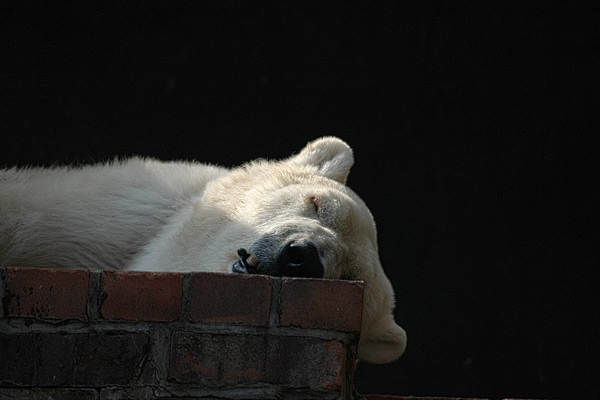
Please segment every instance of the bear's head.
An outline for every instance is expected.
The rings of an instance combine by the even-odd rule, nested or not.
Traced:
[[[223,178],[210,183],[205,192],[204,202],[227,211],[228,216],[247,228],[241,234],[239,229],[229,235],[239,237],[238,260],[231,265],[232,272],[257,273],[279,276],[291,276],[333,279],[355,279],[364,281],[364,300],[362,329],[358,350],[359,359],[373,363],[387,363],[400,357],[406,347],[406,333],[393,319],[394,293],[390,282],[384,273],[379,259],[375,223],[367,206],[345,183],[354,161],[352,150],[344,141],[333,137],[324,137],[310,143],[298,154],[280,161],[258,160],[233,170]],[[221,193],[228,193],[225,199]]]

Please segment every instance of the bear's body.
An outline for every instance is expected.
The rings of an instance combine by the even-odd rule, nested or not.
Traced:
[[[299,154],[281,161],[256,161],[232,170],[198,163],[168,162],[136,158],[119,162],[75,168],[0,170],[0,266],[15,266],[124,269],[128,270],[242,272],[329,278],[361,279],[365,281],[363,324],[359,346],[359,358],[369,362],[384,363],[398,358],[405,349],[406,333],[393,321],[394,294],[379,262],[374,221],[365,203],[344,184],[354,160],[351,149],[339,139],[327,137],[308,144]]]

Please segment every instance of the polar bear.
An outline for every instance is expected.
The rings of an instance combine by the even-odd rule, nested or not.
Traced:
[[[338,279],[364,280],[364,302],[362,327],[358,350],[359,359],[373,363],[391,362],[401,356],[406,346],[406,333],[393,321],[394,291],[379,262],[375,223],[367,206],[345,183],[354,161],[352,150],[344,141],[334,137],[324,137],[307,144],[298,154],[279,161],[257,160],[233,169],[191,162],[167,162],[138,158],[76,168],[26,169],[0,170],[0,266],[114,268],[132,270],[211,271]]]

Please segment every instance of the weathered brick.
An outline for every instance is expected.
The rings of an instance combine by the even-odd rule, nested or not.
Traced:
[[[362,285],[352,282],[325,281],[206,273],[153,273],[122,271],[106,271],[90,274],[86,271],[74,271],[86,274],[78,286],[85,289],[82,303],[84,315],[86,304],[99,305],[99,309],[93,308],[87,327],[82,328],[80,321],[58,325],[34,324],[31,332],[24,332],[19,324],[14,332],[6,320],[0,328],[0,386],[35,388],[38,397],[51,396],[67,399],[78,396],[70,388],[98,388],[94,391],[78,393],[81,398],[121,398],[158,393],[157,378],[170,380],[169,388],[179,390],[178,396],[193,396],[188,388],[202,388],[202,397],[226,390],[260,390],[249,398],[337,398],[350,392],[353,358],[345,343],[337,340],[300,336],[287,336],[293,332],[302,335],[300,330],[249,328],[238,326],[203,326],[200,333],[185,332],[185,321],[179,321],[186,298],[186,313],[194,323],[188,329],[195,330],[201,323],[240,324],[263,327],[281,320],[282,325],[354,332],[360,325],[360,316],[354,324],[343,318],[356,311],[347,306],[344,296],[350,296],[352,291],[344,288],[348,284],[362,295]],[[166,322],[175,321],[179,332],[171,335],[172,326],[165,324],[159,335],[142,331],[124,332],[122,323],[113,324],[111,333],[111,319],[141,320]],[[1,272],[5,282],[4,310],[7,317],[15,317],[18,309],[12,291],[18,281],[7,270]],[[150,337],[158,341],[151,354],[161,371],[155,370],[144,361],[150,356]],[[13,268],[11,272],[32,271],[74,273],[68,270],[57,271]],[[296,324],[285,312],[299,312],[298,319],[308,321]],[[11,396],[26,396],[34,392],[27,389]],[[61,294],[70,303],[70,292]],[[93,291],[90,296],[86,293],[89,285]],[[168,371],[167,377],[155,375]],[[28,277],[20,283],[34,281]],[[272,292],[282,296],[274,299]],[[186,294],[182,296],[184,281]],[[99,315],[107,320],[98,320]]]
[[[271,299],[271,288],[268,277],[263,275],[250,275],[203,273],[192,273],[188,294],[190,310],[190,317],[192,321],[215,323],[233,323],[260,326],[268,325]]]
[[[110,332],[98,333],[39,333],[0,333],[0,385],[10,385],[38,387],[56,387],[81,386],[96,387],[129,384],[137,375],[138,370],[148,351],[149,340],[147,335],[140,333],[114,333]]]
[[[351,332],[359,332],[361,327],[363,294],[363,284],[359,281],[345,281],[292,278],[283,278],[280,295],[281,313],[280,326],[295,326],[305,328],[327,329]]]
[[[220,334],[175,332],[172,339],[169,373],[169,380],[178,383],[197,384],[212,387],[219,387],[229,385],[250,385],[263,382],[281,385],[288,388],[300,388],[307,387],[312,389],[333,390],[341,390],[343,383],[343,369],[345,357],[345,347],[343,343],[307,337],[241,334]]]
[[[6,269],[5,274],[4,313],[6,317],[19,317],[49,319],[58,319],[79,318],[85,316],[88,297],[89,270],[51,269],[10,267]]]
[[[181,312],[183,285],[181,273],[167,273],[124,271],[107,271],[102,271],[101,279],[103,291],[102,295],[103,301],[99,311],[104,319],[115,319],[170,322],[179,319]]]
[[[27,400],[38,400],[42,399],[63,400],[97,400],[101,397],[96,390],[92,389],[62,388],[0,388],[0,399]]]

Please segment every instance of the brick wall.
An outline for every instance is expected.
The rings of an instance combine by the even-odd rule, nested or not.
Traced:
[[[205,273],[154,273],[53,269],[7,268],[0,271],[0,398],[20,399],[95,400],[152,398],[163,399],[332,399],[357,397],[367,400],[438,400],[443,398],[370,395],[362,397],[352,390],[355,355],[362,315],[362,283],[355,281],[333,281]]]
[[[362,310],[362,283],[354,281],[332,281],[205,273],[154,273],[50,269],[0,268],[0,293],[3,305],[0,311],[0,398],[41,399],[215,398],[222,399],[328,399],[349,398],[352,391],[352,378]]]

